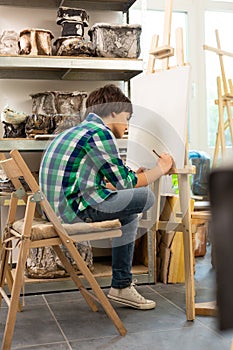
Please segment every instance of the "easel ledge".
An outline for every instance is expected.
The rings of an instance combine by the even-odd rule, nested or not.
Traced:
[[[191,165],[185,165],[184,168],[181,169],[173,168],[169,171],[168,175],[179,174],[195,174],[196,172],[196,167]]]

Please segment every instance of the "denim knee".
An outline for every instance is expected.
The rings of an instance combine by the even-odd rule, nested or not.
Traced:
[[[151,189],[149,188],[147,188],[147,198],[146,202],[144,211],[145,210],[146,211],[153,206],[153,205],[155,201],[155,196]]]

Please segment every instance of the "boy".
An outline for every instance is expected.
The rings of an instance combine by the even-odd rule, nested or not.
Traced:
[[[173,161],[170,155],[162,154],[156,167],[145,171],[139,169],[136,173],[124,165],[117,151],[116,138],[121,138],[128,126],[128,122],[132,114],[132,103],[117,86],[110,84],[92,92],[86,100],[86,119],[78,125],[59,134],[50,144],[44,155],[41,165],[40,174],[40,181],[42,190],[57,214],[63,222],[73,223],[82,220],[86,222],[119,219],[122,226],[122,237],[112,239],[112,282],[108,297],[113,300],[124,305],[144,310],[155,308],[156,302],[146,299],[138,293],[133,284],[131,271],[135,238],[138,226],[138,214],[149,209],[153,205],[154,196],[148,185],[156,180],[171,169]]]

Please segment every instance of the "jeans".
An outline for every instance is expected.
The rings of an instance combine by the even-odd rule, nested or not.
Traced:
[[[131,271],[133,258],[134,246],[136,236],[138,227],[138,214],[148,210],[153,204],[155,199],[152,191],[147,187],[141,187],[139,188],[127,189],[114,192],[105,200],[94,207],[89,207],[77,216],[84,221],[103,221],[107,220],[118,219],[121,223],[122,236],[112,239],[112,280],[111,287],[120,289],[128,287],[132,282],[132,275]]]

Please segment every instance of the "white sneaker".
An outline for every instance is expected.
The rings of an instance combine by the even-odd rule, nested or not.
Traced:
[[[141,295],[138,293],[134,286],[136,284],[132,283],[129,287],[121,289],[111,288],[108,295],[108,298],[114,301],[123,305],[132,307],[138,309],[145,310],[154,309],[156,305],[155,301],[146,299]]]

